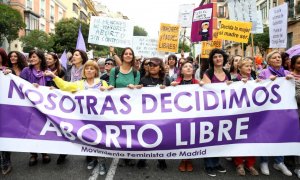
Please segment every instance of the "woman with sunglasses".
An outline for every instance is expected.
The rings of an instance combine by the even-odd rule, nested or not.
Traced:
[[[164,88],[166,86],[170,86],[170,82],[168,78],[165,75],[164,63],[163,63],[162,59],[154,57],[155,58],[150,58],[148,63],[149,69],[145,76],[142,79],[141,77],[140,85],[142,85],[144,87],[151,87],[160,86],[160,88]],[[158,160],[158,164],[157,167],[162,170],[165,170],[167,167],[165,160]],[[140,159],[137,164],[138,169],[146,167],[146,160],[142,159]]]

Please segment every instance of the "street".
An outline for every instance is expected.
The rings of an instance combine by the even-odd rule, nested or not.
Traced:
[[[241,179],[245,180],[250,179],[268,180],[297,179],[295,175],[288,177],[273,169],[271,162],[269,164],[271,176],[260,175],[257,177],[253,177],[247,171],[245,177],[240,177],[236,175],[235,168],[232,161],[228,161],[221,157],[221,163],[227,170],[226,174],[217,173],[217,177],[209,177],[204,171],[204,167],[203,160],[197,159],[193,160],[194,167],[194,171],[190,173],[188,172],[180,172],[177,170],[180,160],[167,160],[168,170],[162,171],[157,168],[157,160],[147,160],[147,167],[144,169],[139,169],[136,167],[123,167],[115,166],[119,159],[107,159],[106,162],[108,174],[101,176],[97,173],[97,168],[93,170],[88,170],[86,167],[85,157],[81,156],[68,156],[65,165],[56,165],[56,160],[59,155],[51,155],[52,161],[46,165],[41,163],[41,155],[37,166],[31,167],[28,166],[28,162],[30,154],[28,153],[13,153],[12,156],[13,169],[11,173],[5,176],[0,175],[0,179],[7,180],[56,180],[64,179],[81,180],[100,180],[104,179],[109,180],[113,179],[116,180],[139,180],[143,179],[152,180],[171,180],[176,179],[180,180],[212,179],[226,179],[230,180],[235,179]],[[258,162],[255,167],[258,169]]]

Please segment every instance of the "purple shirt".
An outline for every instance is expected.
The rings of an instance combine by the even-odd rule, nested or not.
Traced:
[[[38,74],[34,74],[34,72],[33,67],[25,67],[20,74],[20,77],[27,81],[31,83],[36,83],[40,85],[46,86],[47,84],[47,82],[52,81],[52,78],[50,77],[46,77],[43,75],[43,71],[39,71]]]
[[[267,79],[272,75],[273,75],[269,69],[267,68],[268,69],[263,69],[260,73],[258,77],[260,79]],[[291,73],[287,70],[284,70],[284,72],[285,76]]]
[[[226,75],[225,73],[225,79],[223,80],[222,81],[218,79],[215,75],[216,74],[214,74],[211,80],[211,83],[221,83],[227,81],[228,79]]]

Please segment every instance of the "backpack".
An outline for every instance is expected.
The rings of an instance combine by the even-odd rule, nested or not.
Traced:
[[[209,68],[206,72],[206,73],[208,76],[210,80],[211,80],[214,74],[214,72],[213,68]],[[222,68],[227,77],[228,80],[231,80],[231,76],[229,72],[223,68]]]
[[[115,80],[116,80],[120,71],[120,67],[119,66],[115,68]],[[137,70],[133,69],[134,80],[136,78],[137,74]]]

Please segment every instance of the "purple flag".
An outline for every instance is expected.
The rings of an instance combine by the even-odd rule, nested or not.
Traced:
[[[86,52],[86,47],[84,39],[82,35],[81,28],[81,23],[80,25],[78,33],[78,37],[77,40],[76,49],[82,50]]]
[[[67,54],[66,50],[64,50],[63,54],[62,54],[60,59],[61,61],[62,66],[66,69],[67,69],[67,63],[68,57],[67,59]]]

